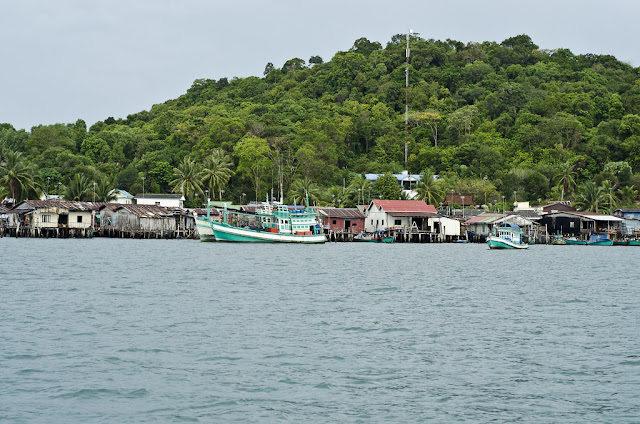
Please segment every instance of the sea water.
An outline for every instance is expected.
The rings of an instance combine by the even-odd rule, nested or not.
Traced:
[[[364,423],[463,422],[640,423],[640,247],[534,246],[525,251],[492,251],[484,244],[417,244],[329,243],[322,245],[228,244],[181,240],[77,239],[0,239],[0,422],[17,423],[221,422]]]

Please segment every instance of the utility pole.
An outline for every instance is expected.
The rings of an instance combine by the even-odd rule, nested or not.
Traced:
[[[409,74],[409,70],[408,68],[410,52],[409,47],[409,42],[410,34],[414,31],[410,30],[406,35],[406,72],[405,70],[406,78],[405,103],[405,165],[405,170],[408,170],[408,96]]]

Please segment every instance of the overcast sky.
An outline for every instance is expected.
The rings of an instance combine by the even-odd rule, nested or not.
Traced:
[[[280,68],[288,59],[298,57],[306,61],[317,54],[328,62],[337,51],[347,51],[360,36],[385,45],[393,35],[415,30],[423,38],[452,39],[464,42],[501,41],[514,35],[527,34],[543,49],[569,48],[574,54],[611,54],[635,67],[640,66],[639,28],[640,1],[546,0],[531,1],[505,0],[453,0],[440,2],[409,0],[404,2],[332,0],[317,1],[291,0],[126,0],[0,0],[0,121],[28,131],[38,124],[71,123],[83,118],[89,125],[109,117],[122,118],[184,94],[196,78],[209,78],[261,76],[268,61]]]

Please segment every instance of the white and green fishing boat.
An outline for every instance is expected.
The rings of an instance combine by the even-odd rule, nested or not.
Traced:
[[[522,230],[518,225],[503,223],[501,226],[495,227],[492,234],[486,239],[490,249],[527,249],[530,245],[522,240]]]
[[[215,241],[215,238],[212,226],[213,219],[210,215],[210,210],[208,206],[206,216],[196,216],[195,219],[196,230],[197,230],[200,240],[206,242]]]
[[[326,239],[321,227],[318,223],[314,209],[307,206],[300,210],[295,208],[291,209],[286,205],[263,202],[257,209],[255,214],[246,213],[237,211],[230,211],[225,207],[221,212],[221,221],[215,221],[209,217],[196,217],[196,223],[200,237],[202,241],[243,242],[309,243],[325,243]]]

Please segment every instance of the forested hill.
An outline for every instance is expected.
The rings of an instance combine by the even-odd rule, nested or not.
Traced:
[[[33,127],[31,132],[17,131],[9,124],[0,124],[0,144],[3,166],[0,184],[6,195],[18,198],[33,197],[37,190],[59,191],[69,198],[89,198],[95,181],[106,194],[111,186],[137,193],[183,191],[194,205],[200,205],[207,189],[218,197],[241,202],[283,191],[287,202],[307,191],[316,202],[345,206],[366,201],[373,196],[398,196],[383,181],[370,187],[361,174],[399,172],[404,168],[406,35],[396,35],[384,46],[361,37],[348,49],[325,62],[321,57],[293,58],[280,66],[267,63],[263,77],[207,79],[197,79],[184,95],[122,119],[109,118],[87,129],[84,122]],[[568,49],[542,50],[524,34],[500,42],[467,43],[410,38],[408,106],[408,168],[411,173],[437,174],[438,180],[427,179],[419,188],[421,196],[436,204],[444,192],[473,193],[478,203],[500,203],[501,199],[539,201],[572,199],[585,209],[634,204],[640,184],[640,70],[606,55],[573,55]],[[26,175],[18,190],[9,184],[12,166],[19,166]]]

